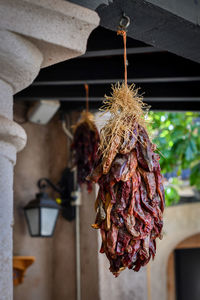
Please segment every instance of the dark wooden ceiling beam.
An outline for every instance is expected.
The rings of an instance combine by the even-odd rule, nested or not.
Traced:
[[[122,55],[124,54],[124,49],[110,49],[106,50],[88,51],[84,54],[79,58],[101,57],[109,56]],[[141,47],[127,48],[127,55],[136,54],[141,54],[152,53],[163,52],[161,51],[163,50],[148,46],[146,47]]]
[[[118,82],[122,82],[124,78],[112,79],[108,79],[104,78],[106,79],[93,79],[77,80],[49,81],[36,81],[31,85],[34,86],[68,86],[81,85],[88,84],[93,85],[112,84]],[[128,83],[160,83],[181,82],[195,82],[200,81],[200,76],[193,76],[189,77],[164,77],[144,78],[128,78]]]
[[[77,102],[81,102],[85,103],[86,100],[85,97],[55,97],[57,96],[52,97],[42,96],[44,97],[38,96],[19,96],[21,97],[16,97],[15,100],[31,101],[46,100],[58,100],[64,102],[71,102],[69,103]],[[144,97],[144,102],[152,103],[154,102],[161,103],[184,102],[193,102],[197,103],[197,101],[200,105],[200,97]],[[89,100],[91,102],[102,102],[103,98],[104,97],[90,97]]]
[[[115,0],[107,5],[103,4],[98,7],[97,11],[101,19],[101,26],[116,31],[123,12],[130,17],[131,23],[128,29],[128,36],[153,46],[160,49],[166,50],[168,51],[197,62],[200,62],[200,27],[164,9],[143,0]]]
[[[110,80],[123,78],[124,69],[123,64],[123,57],[119,56],[112,56],[110,57],[91,57],[83,59],[78,58],[67,61],[41,70],[36,80],[37,81],[67,81],[99,80],[110,79]],[[159,53],[139,54],[137,56],[133,55],[128,55],[128,78],[148,78],[189,77],[200,77],[200,69],[198,64],[166,52]]]
[[[144,92],[145,97],[173,97],[171,98],[178,97],[188,97],[186,98],[195,97],[200,97],[200,86],[199,82],[171,82],[169,83],[163,82],[159,83],[144,83],[136,84],[136,87],[140,87],[140,93]],[[46,97],[50,98],[54,97],[61,98],[70,97],[68,98],[81,97],[85,97],[85,90],[84,85],[75,85],[77,86],[69,85],[48,85],[50,86],[43,85],[37,86],[33,85],[22,91],[15,96],[16,98],[23,97]],[[112,90],[110,84],[101,84],[103,85],[97,84],[99,85],[90,85],[89,92],[90,98],[95,97],[102,98],[105,94],[109,95]]]

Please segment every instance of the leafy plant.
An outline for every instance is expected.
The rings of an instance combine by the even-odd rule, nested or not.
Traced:
[[[169,186],[165,188],[165,194],[166,202],[166,206],[170,206],[170,205],[178,203],[180,199],[180,197],[176,189],[177,188],[171,187],[173,186]]]
[[[190,184],[194,186],[200,191],[200,114],[191,112],[180,113],[178,112],[149,112],[149,119],[151,124],[153,141],[157,146],[161,157],[160,162],[163,173],[175,172],[176,176],[180,176],[185,169],[190,169]],[[173,186],[166,189],[166,202],[168,205],[178,201],[178,194]]]

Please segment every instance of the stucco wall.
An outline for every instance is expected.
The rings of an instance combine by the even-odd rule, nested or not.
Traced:
[[[147,286],[146,267],[143,268],[137,273],[131,270],[126,270],[122,272],[118,278],[116,278],[110,273],[109,268],[109,264],[107,260],[106,256],[101,254],[99,257],[99,262],[100,266],[99,270],[100,276],[100,287],[101,299],[118,300],[147,300]]]
[[[28,255],[36,257],[36,261],[27,271],[24,283],[14,288],[14,300],[76,300],[75,245],[75,221],[69,222],[60,216],[58,220],[55,232],[53,238],[30,238],[27,228],[22,208],[34,197],[37,190],[36,184],[38,179],[42,177],[47,177],[56,183],[60,178],[62,171],[67,166],[68,152],[68,146],[66,137],[62,130],[61,124],[57,116],[47,125],[39,125],[28,123],[22,124],[27,134],[28,140],[27,145],[23,151],[19,154],[17,163],[15,167],[14,186],[14,215],[15,219],[14,230],[14,255]],[[81,236],[81,246],[82,300],[89,300],[98,299],[98,277],[97,254],[97,232],[91,228],[90,224],[94,219],[94,192],[89,196],[83,187],[82,202],[80,210]],[[15,106],[15,116],[18,121],[23,121],[22,117],[24,106],[20,104]]]
[[[14,300],[28,299],[33,300],[38,299],[51,300],[52,288],[52,275],[53,271],[52,266],[52,255],[53,239],[46,239],[32,238],[29,236],[24,217],[23,208],[30,200],[34,198],[37,191],[36,183],[39,178],[44,177],[49,177],[49,131],[48,127],[27,123],[23,125],[28,137],[27,145],[23,151],[19,153],[14,175],[14,220],[15,218],[13,240],[14,238],[14,255],[28,255],[36,257],[36,261],[27,271],[27,275],[23,284],[14,288]]]

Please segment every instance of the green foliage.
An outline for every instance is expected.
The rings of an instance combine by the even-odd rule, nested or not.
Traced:
[[[196,186],[197,189],[200,190],[200,175],[199,177],[200,171],[200,163],[198,163],[195,165],[194,166],[191,171],[190,180],[190,184]]]
[[[165,194],[166,202],[166,206],[170,206],[170,205],[178,203],[180,199],[180,197],[176,189],[177,188],[171,187],[173,186],[169,186],[165,188]]]
[[[178,177],[184,169],[191,169],[190,183],[200,190],[200,114],[191,112],[180,113],[170,112],[150,112],[149,115],[151,131],[153,142],[157,145],[159,153],[161,157],[160,162],[163,174],[164,173],[176,171]],[[175,189],[171,187],[166,192],[166,201],[168,205],[178,201],[178,194]]]

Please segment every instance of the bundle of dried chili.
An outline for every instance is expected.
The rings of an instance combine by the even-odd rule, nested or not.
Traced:
[[[95,205],[97,214],[93,228],[100,229],[102,240],[101,253],[105,253],[110,262],[110,271],[117,277],[121,271],[127,268],[137,271],[148,263],[151,258],[154,258],[156,250],[156,238],[162,238],[163,217],[164,203],[164,190],[162,182],[162,176],[160,172],[159,155],[154,152],[156,147],[151,142],[146,131],[144,117],[145,113],[143,109],[144,105],[137,89],[133,86],[129,87],[125,84],[113,88],[113,96],[107,97],[104,102],[106,109],[110,111],[111,117],[102,129],[100,137],[101,139],[100,149],[101,157],[96,160],[94,169],[89,178],[94,182],[99,184],[99,190]]]
[[[87,186],[88,192],[92,192],[92,182],[85,179],[89,173],[90,174],[96,158],[99,145],[99,134],[94,122],[94,118],[92,114],[87,111],[82,111],[81,118],[77,125],[74,128],[74,138],[71,147],[73,151],[74,163],[77,167],[77,180],[80,185],[86,182]]]

